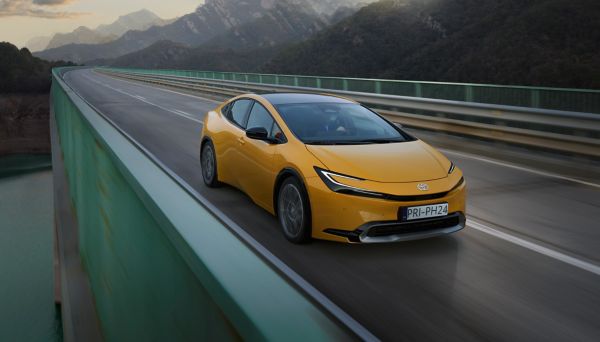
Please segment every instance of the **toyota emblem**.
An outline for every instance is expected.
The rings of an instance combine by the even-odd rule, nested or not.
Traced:
[[[429,189],[429,188],[428,184],[422,183],[421,183],[417,185],[417,189],[421,191],[428,191]]]

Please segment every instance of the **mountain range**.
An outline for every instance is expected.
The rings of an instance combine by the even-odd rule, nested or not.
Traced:
[[[143,9],[138,11],[121,16],[117,20],[110,24],[98,26],[96,29],[91,29],[85,26],[81,26],[69,33],[58,33],[52,36],[46,37],[34,37],[26,43],[26,47],[35,52],[48,49],[52,49],[71,44],[100,44],[109,42],[115,40],[128,31],[133,30],[138,30],[143,31],[148,29],[153,26],[163,26],[175,20],[164,20],[149,10]]]
[[[457,82],[590,88],[600,88],[600,13],[600,2],[595,0],[384,0],[363,8],[354,15],[308,40],[287,49],[261,67],[260,72],[306,74]]]
[[[117,40],[102,44],[73,44],[35,54],[50,60],[63,59],[94,64],[148,68],[170,68],[300,74],[458,82],[590,88],[600,88],[600,21],[596,20],[600,14],[600,2],[593,0],[383,0],[371,4],[356,0],[208,0],[195,11],[163,27],[153,27],[144,31],[129,31]]]
[[[46,49],[50,41],[53,37],[54,36],[38,36],[30,39],[25,43],[25,47],[32,52],[37,52]]]
[[[246,0],[241,2],[236,0],[206,0],[204,4],[198,7],[195,12],[181,17],[172,23],[161,27],[156,26],[144,31],[135,30],[129,31],[117,40],[103,44],[72,44],[36,53],[37,56],[48,60],[68,60],[80,63],[100,59],[111,59],[144,49],[157,42],[165,40],[186,45],[190,47],[196,47],[208,42],[214,38],[249,23],[259,21],[269,16],[281,19],[275,27],[283,25],[287,22],[296,22],[300,21],[290,17],[283,18],[280,14],[284,12],[289,15],[305,17],[309,15],[316,20],[327,22],[330,15],[335,14],[338,8],[358,3],[360,1],[352,0]],[[305,28],[287,28],[285,32],[301,31]],[[272,38],[278,32],[271,32]],[[269,43],[267,38],[264,43]]]
[[[347,3],[335,7],[333,0],[317,6],[308,1],[291,0],[293,1],[278,1],[268,5],[262,15],[255,20],[232,28],[197,47],[192,47],[170,41],[164,40],[154,44],[149,47],[120,57],[113,60],[95,61],[99,64],[110,64],[116,66],[134,66],[141,67],[150,66],[156,68],[185,68],[239,71],[256,69],[278,53],[282,48],[305,40],[334,23],[356,12],[357,7],[349,7]],[[322,10],[324,5],[332,6],[326,10]],[[314,8],[321,8],[320,13]]]
[[[110,35],[119,37],[131,30],[138,30],[143,31],[148,29],[153,26],[163,26],[173,22],[177,19],[166,20],[161,18],[154,13],[146,9],[143,9],[138,11],[121,16],[111,24],[98,26],[95,30],[97,32],[104,35]]]
[[[112,35],[105,35],[84,26],[81,26],[71,32],[67,33],[59,33],[55,34],[49,42],[46,48],[47,49],[57,48],[65,45],[72,44],[96,44],[105,43],[114,40],[119,37]]]

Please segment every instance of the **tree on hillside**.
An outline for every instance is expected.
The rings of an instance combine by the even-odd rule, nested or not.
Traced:
[[[58,62],[51,63],[33,56],[30,51],[26,48],[19,49],[15,46],[6,42],[0,42],[0,93],[45,93],[49,91],[51,83],[51,68],[60,66],[73,65],[72,63]]]

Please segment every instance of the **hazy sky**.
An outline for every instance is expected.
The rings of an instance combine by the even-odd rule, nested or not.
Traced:
[[[0,0],[0,41],[7,41],[21,47],[32,37],[51,35],[58,32],[69,32],[80,26],[86,26],[94,28],[101,24],[107,24],[117,19],[119,16],[145,8],[152,11],[162,18],[168,19],[183,15],[194,11],[196,7],[204,2],[203,0]]]

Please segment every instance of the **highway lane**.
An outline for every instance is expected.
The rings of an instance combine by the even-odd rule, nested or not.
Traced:
[[[109,117],[272,252],[380,338],[387,340],[471,340],[490,339],[499,340],[564,339],[597,340],[600,336],[600,279],[597,275],[471,228],[449,237],[389,245],[345,245],[318,241],[305,246],[290,245],[280,234],[276,220],[251,202],[245,195],[230,187],[214,190],[205,188],[202,183],[198,158],[200,126],[198,120],[215,102],[96,74],[89,70],[69,72],[65,78],[82,96]],[[600,211],[600,192],[597,188],[492,164],[457,155],[449,155],[465,172],[469,186],[469,208],[477,219],[490,226],[590,261],[598,260],[598,224],[592,220]]]

